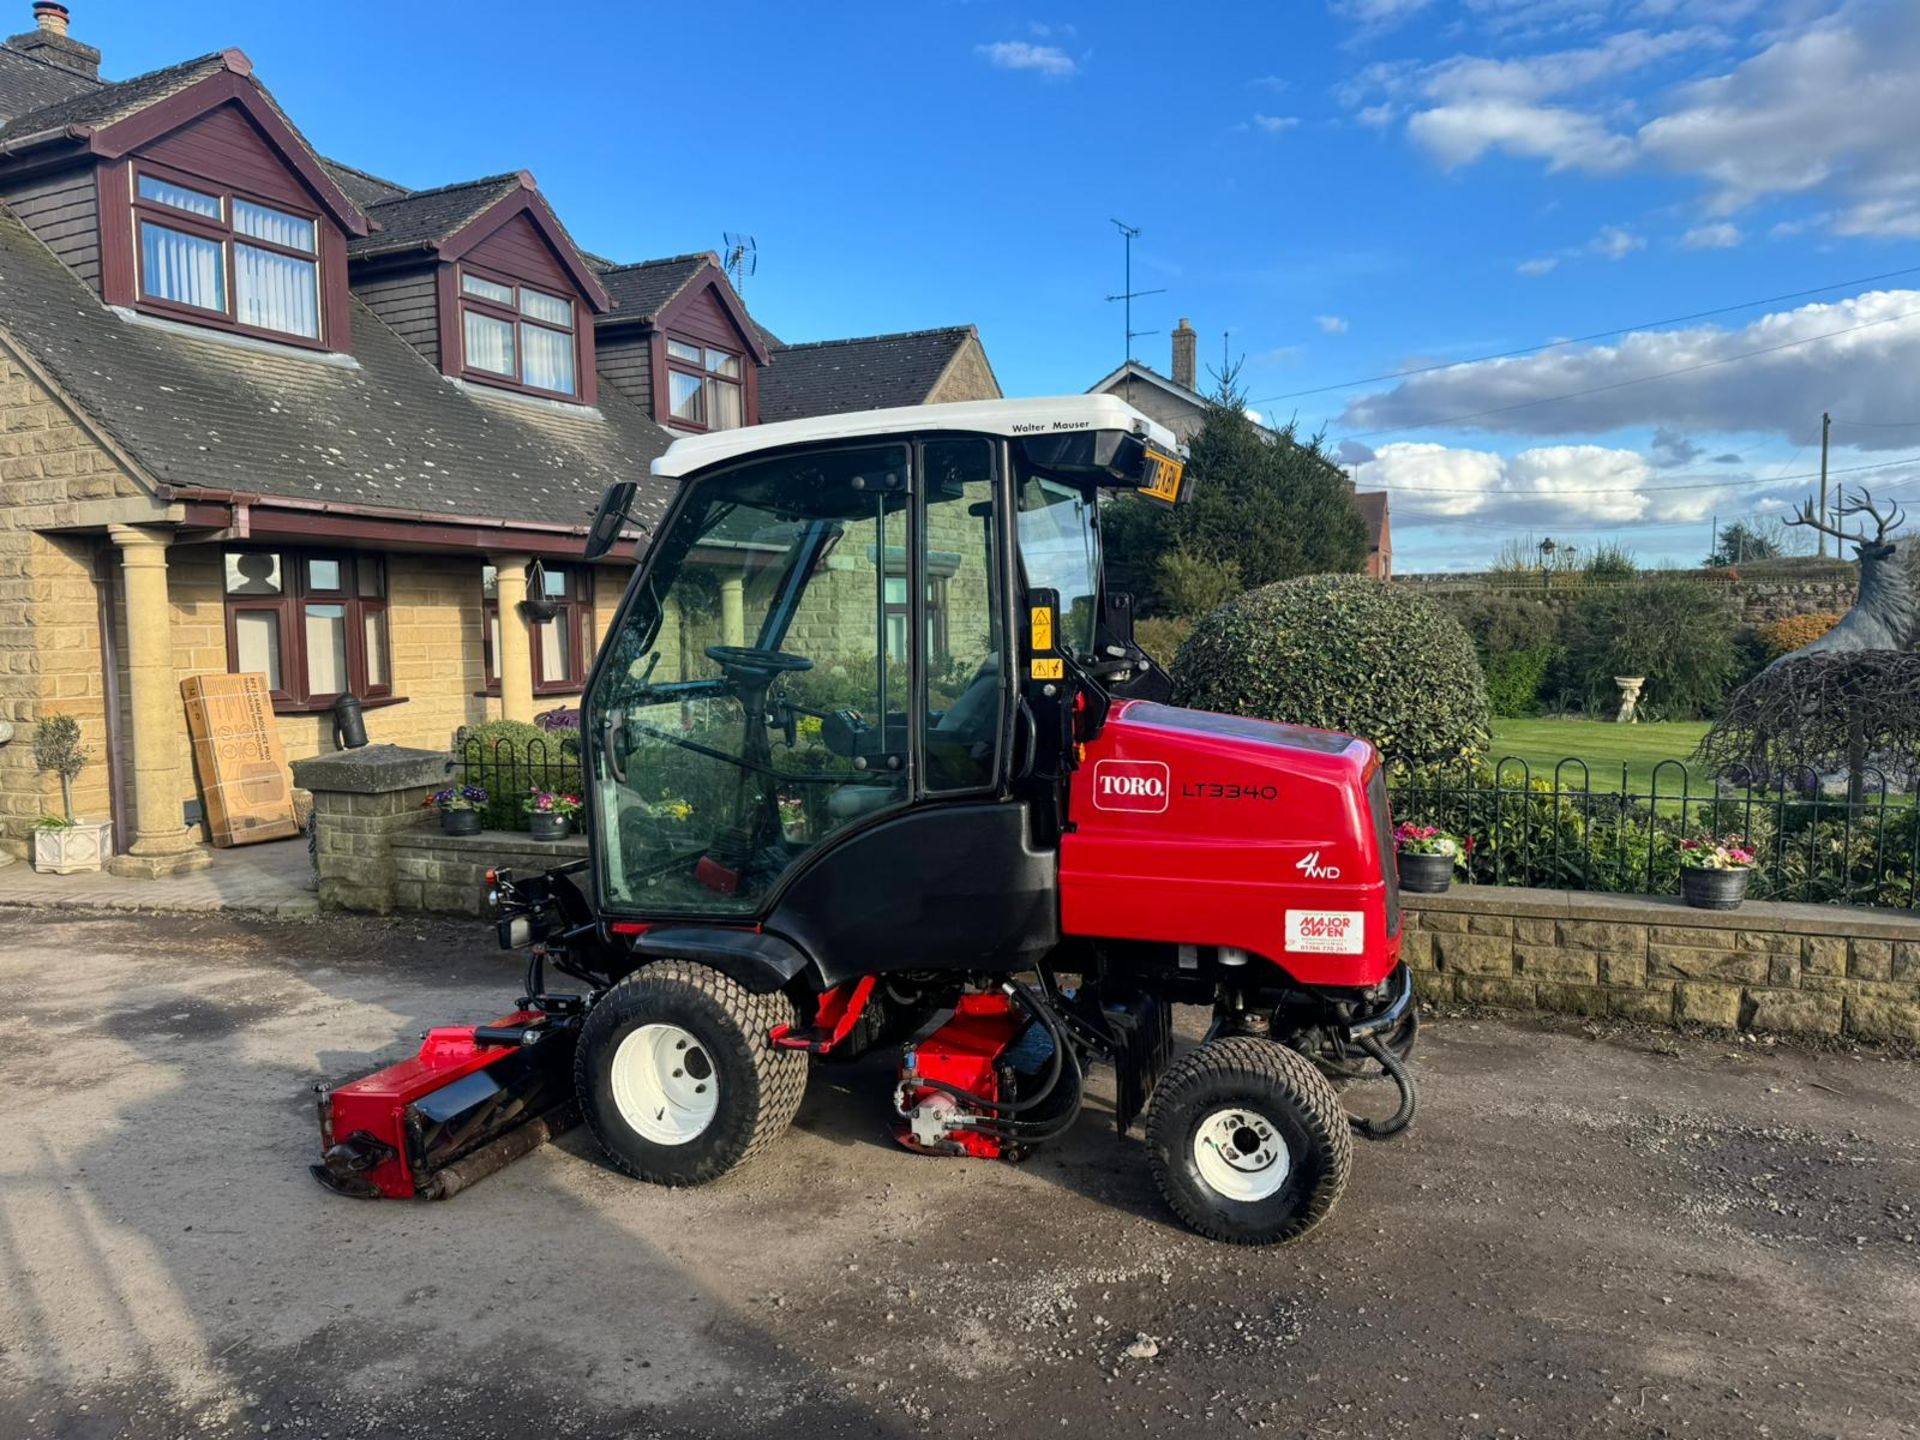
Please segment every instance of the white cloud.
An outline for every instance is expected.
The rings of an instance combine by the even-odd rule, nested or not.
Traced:
[[[1654,464],[1662,468],[1673,468],[1690,463],[1706,453],[1703,447],[1693,442],[1684,432],[1665,426],[1657,426],[1654,431],[1650,455]]]
[[[1063,38],[1073,38],[1078,34],[1077,27],[1072,24],[1052,23],[1052,24],[1032,20],[1027,27],[1029,34],[1039,39],[1058,37]]]
[[[1409,117],[1408,135],[1448,170],[1476,162],[1492,150],[1519,157],[1545,160],[1550,170],[1581,169],[1596,172],[1618,171],[1632,162],[1632,142],[1610,132],[1598,118],[1569,108],[1525,104],[1507,99],[1487,99],[1422,110]]]
[[[1331,0],[1329,8],[1337,16],[1355,23],[1368,33],[1377,33],[1397,26],[1427,6],[1431,0]]]
[[[1582,444],[1535,447],[1510,456],[1491,451],[1420,442],[1387,444],[1352,470],[1358,488],[1389,490],[1397,527],[1429,520],[1483,519],[1501,525],[1561,525],[1579,522],[1623,523],[1693,519],[1708,513],[1734,491],[1732,484],[1703,489],[1660,487],[1646,457],[1634,450]]]
[[[1920,419],[1920,290],[1879,291],[1767,315],[1731,331],[1714,326],[1632,333],[1611,344],[1568,346],[1517,358],[1463,365],[1407,379],[1388,390],[1357,398],[1347,406],[1340,424],[1360,435],[1386,429],[1459,428],[1533,436],[1585,436],[1660,424],[1697,433],[1778,434],[1798,445],[1818,440],[1821,407],[1843,395],[1854,415]],[[1917,432],[1890,428],[1858,431],[1848,441],[1861,448],[1908,448]]]
[[[1003,41],[975,46],[975,51],[997,68],[1015,71],[1032,71],[1050,80],[1069,78],[1078,72],[1078,63],[1057,46],[1033,44],[1025,41]]]
[[[1384,104],[1362,107],[1355,114],[1356,121],[1365,127],[1378,129],[1384,128],[1392,123],[1398,114],[1392,105]]]
[[[1560,263],[1558,257],[1544,256],[1521,261],[1516,267],[1517,273],[1527,278],[1539,278],[1557,269]]]
[[[1323,314],[1316,316],[1316,324],[1323,333],[1331,335],[1348,333],[1350,327],[1347,319],[1340,316]]]
[[[1604,226],[1589,244],[1590,251],[1607,259],[1617,261],[1632,253],[1645,248],[1646,242],[1644,238],[1620,226]]]
[[[1285,78],[1273,75],[1264,75],[1253,79],[1248,82],[1249,86],[1273,94],[1283,93],[1289,89],[1291,82]]]
[[[1685,249],[1723,249],[1736,247],[1742,242],[1743,236],[1739,228],[1730,222],[1718,222],[1698,225],[1690,228],[1682,235],[1680,243]]]
[[[1287,116],[1273,116],[1257,112],[1253,118],[1253,125],[1262,132],[1268,134],[1282,134],[1295,128],[1301,123],[1299,117]]]

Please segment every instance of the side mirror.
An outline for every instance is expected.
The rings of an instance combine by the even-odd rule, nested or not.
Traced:
[[[605,557],[618,542],[638,488],[637,482],[625,479],[609,487],[602,499],[591,524],[584,554],[585,560],[592,561]]]

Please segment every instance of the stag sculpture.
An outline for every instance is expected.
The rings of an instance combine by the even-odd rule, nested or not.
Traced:
[[[1900,542],[1889,537],[1905,518],[1896,502],[1883,513],[1868,492],[1862,491],[1859,499],[1839,505],[1835,512],[1836,524],[1828,524],[1817,517],[1810,502],[1787,524],[1808,527],[1853,545],[1861,569],[1856,602],[1829,632],[1772,663],[1770,670],[1807,655],[1907,650],[1914,636],[1916,606],[1907,567],[1895,559]],[[1874,536],[1845,530],[1843,521],[1855,515],[1869,516],[1875,524]]]

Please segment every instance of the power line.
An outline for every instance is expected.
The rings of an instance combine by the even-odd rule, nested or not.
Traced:
[[[1434,363],[1248,401],[1260,405],[1426,374],[1442,370],[1533,354],[1634,332],[1650,330],[1797,299],[1831,291],[1920,273],[1920,265],[1673,317],[1626,326],[1465,359]]]
[[[1349,433],[1341,436],[1341,440],[1362,439],[1414,430],[1447,427],[1467,421],[1595,394],[1606,393],[1646,383],[1751,359],[1920,315],[1920,310],[1913,310],[1762,348],[1610,383],[1449,417],[1423,420],[1403,425]]]

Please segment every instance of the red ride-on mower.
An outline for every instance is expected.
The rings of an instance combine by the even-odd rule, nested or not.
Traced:
[[[1170,1207],[1194,1230],[1222,1240],[1259,1244],[1302,1236],[1329,1213],[1348,1178],[1353,1133],[1392,1134],[1412,1117],[1415,1090],[1403,1062],[1415,1034],[1383,776],[1371,746],[1346,736],[1171,707],[1166,677],[1133,642],[1128,602],[1101,582],[1100,504],[1179,503],[1185,474],[1171,435],[1110,396],[907,408],[756,427],[679,440],[653,470],[676,489],[597,658],[580,717],[590,859],[541,876],[497,880],[502,944],[529,951],[525,994],[493,1025],[433,1031],[419,1056],[324,1098],[322,1182],[348,1194],[448,1195],[582,1117],[618,1167],[656,1184],[697,1184],[727,1174],[778,1138],[798,1107],[812,1059],[899,1047],[896,1138],[925,1155],[1015,1158],[1076,1124],[1089,1065],[1112,1064],[1121,1133],[1145,1110],[1147,1153]],[[1350,1120],[1334,1086],[1383,1072],[1399,1087],[1399,1112],[1382,1123]],[[603,501],[585,557],[603,557],[621,536],[638,485],[621,483]],[[1172,1058],[1171,1006],[1204,1005],[1213,1017],[1204,1042]]]

